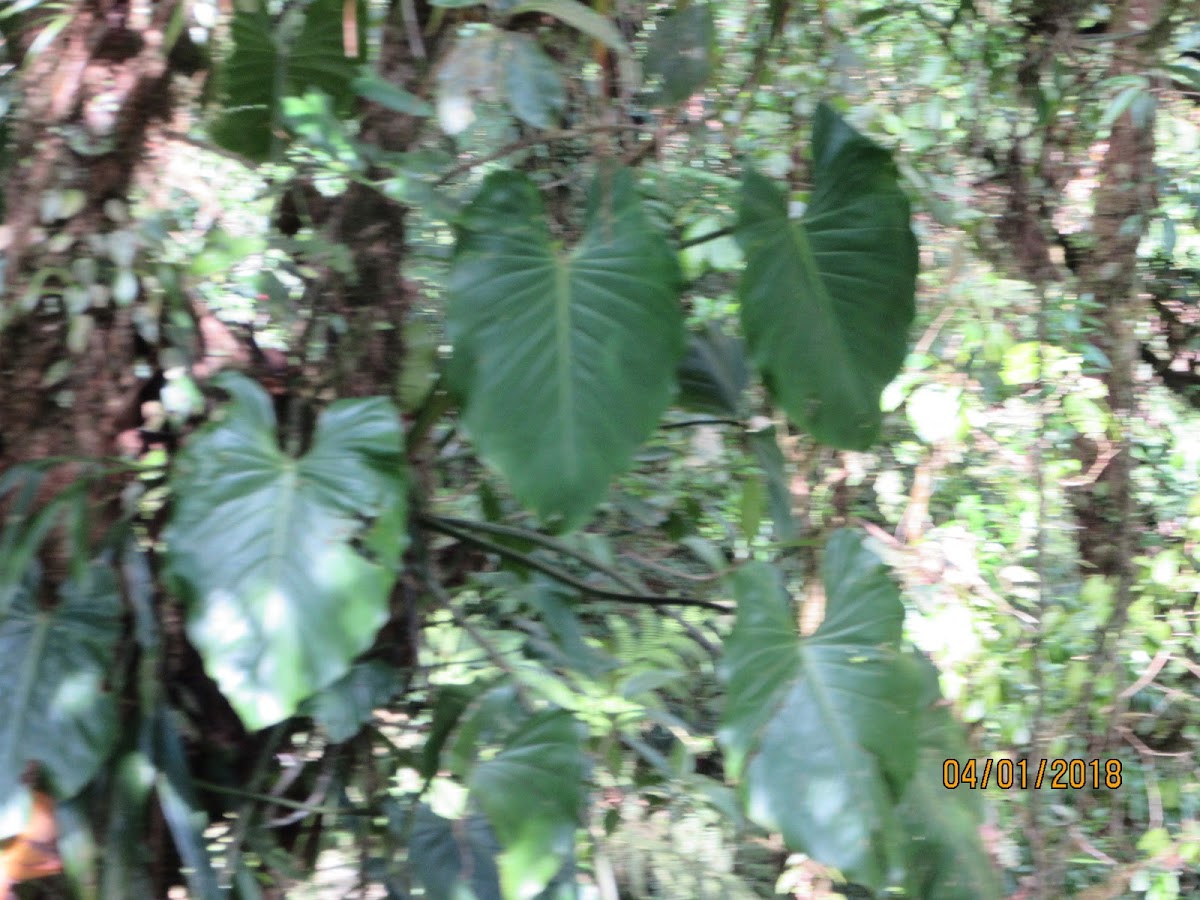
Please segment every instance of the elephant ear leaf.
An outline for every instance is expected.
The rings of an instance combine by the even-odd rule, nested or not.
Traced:
[[[722,667],[728,692],[719,735],[731,774],[738,780],[749,818],[781,834],[788,847],[834,867],[856,882],[882,890],[900,860],[894,837],[899,820],[896,808],[912,776],[918,753],[914,726],[919,685],[900,645],[903,606],[885,568],[854,532],[842,530],[829,539],[823,567],[826,617],[818,629],[806,638],[797,635],[794,611],[777,570],[764,562],[746,565],[732,577],[739,612]]]
[[[649,436],[676,390],[675,370],[684,348],[683,316],[678,301],[680,277],[674,253],[647,219],[629,171],[619,171],[596,179],[581,240],[569,251],[552,240],[536,185],[515,171],[491,174],[462,217],[450,283],[448,324],[454,355],[449,378],[464,402],[464,421],[483,458],[504,475],[518,498],[545,519],[571,529],[582,524],[605,495],[610,480],[628,467],[637,448]]]
[[[0,841],[19,832],[27,819],[31,797],[21,778],[30,763],[37,763],[56,797],[74,797],[91,779],[110,753],[119,731],[118,712],[113,693],[107,689],[114,646],[120,636],[122,608],[119,583],[113,567],[99,560],[80,567],[58,586],[58,602],[50,609],[42,608],[42,569],[35,560],[15,584],[9,608],[0,614],[0,738]]]
[[[740,285],[742,323],[752,357],[771,391],[792,420],[822,442],[843,449],[865,449],[877,439],[881,423],[880,394],[901,368],[906,353],[908,329],[914,316],[917,245],[910,226],[910,210],[889,153],[853,129],[828,106],[822,104],[816,114],[813,138],[813,190],[802,219],[790,221],[785,195],[765,176],[749,170],[743,184],[737,236],[747,260]]]
[[[173,481],[175,505],[165,541],[172,584],[187,603],[187,632],[209,672],[249,729],[263,728],[294,714],[302,700],[346,675],[354,658],[368,649],[388,615],[388,600],[406,542],[402,441],[398,411],[383,397],[337,401],[320,416],[309,453],[297,458],[280,450],[271,399],[256,383],[232,373],[214,381],[232,396],[222,418],[195,435],[177,458]]]

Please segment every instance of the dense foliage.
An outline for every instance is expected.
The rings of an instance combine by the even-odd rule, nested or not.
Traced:
[[[856,4],[248,0],[236,4],[15,0],[0,10],[0,247],[0,888],[24,897],[649,897],[1176,898],[1199,890],[1200,462],[1200,185],[1200,33],[1185,1]]]

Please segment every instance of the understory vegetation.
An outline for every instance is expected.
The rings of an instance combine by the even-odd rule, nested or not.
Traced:
[[[1200,18],[1189,0],[931,0],[923,3],[474,0],[8,0],[0,10],[0,895],[31,898],[913,898],[919,900],[1182,898],[1200,894]]]

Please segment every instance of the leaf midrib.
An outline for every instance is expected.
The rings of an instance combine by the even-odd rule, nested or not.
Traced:
[[[555,333],[559,419],[562,424],[560,435],[561,447],[569,478],[572,482],[578,479],[579,455],[576,448],[578,442],[574,412],[574,384],[572,379],[571,302],[570,268],[564,260],[557,256],[554,260],[555,270]]]

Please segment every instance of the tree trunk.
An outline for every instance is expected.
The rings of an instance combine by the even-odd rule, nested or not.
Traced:
[[[42,500],[77,478],[89,463],[116,454],[119,435],[135,423],[137,400],[135,308],[142,300],[133,267],[137,238],[128,217],[127,196],[146,157],[147,138],[152,125],[172,113],[171,68],[163,36],[179,1],[169,0],[152,5],[114,7],[103,0],[85,0],[56,38],[34,55],[23,54],[11,152],[15,162],[4,187],[6,213],[0,243],[5,254],[5,288],[0,315],[0,473],[24,462],[64,457],[70,460],[52,471],[41,488]],[[114,499],[120,481],[98,483],[93,499],[103,504]],[[19,21],[25,48],[49,19]]]

